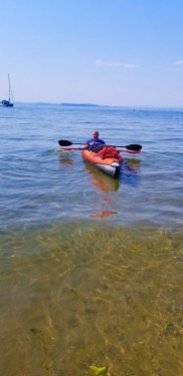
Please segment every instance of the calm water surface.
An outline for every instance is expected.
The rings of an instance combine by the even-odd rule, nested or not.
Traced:
[[[138,376],[149,375],[156,376],[183,375],[182,355],[183,351],[183,296],[182,291],[183,257],[183,209],[182,178],[183,110],[139,109],[100,107],[76,107],[53,105],[17,105],[12,109],[0,108],[0,131],[1,135],[0,174],[1,189],[0,208],[0,290],[1,306],[0,335],[1,339],[0,362],[0,375],[68,375],[96,375],[98,371],[107,376]],[[98,129],[105,140],[111,144],[124,145],[131,143],[143,144],[143,152],[136,157],[124,152],[125,161],[119,179],[115,180],[101,173],[83,162],[79,151],[62,153],[57,144],[58,139],[67,139],[77,143],[84,143],[94,129]]]

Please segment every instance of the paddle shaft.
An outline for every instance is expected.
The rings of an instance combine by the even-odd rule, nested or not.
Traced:
[[[142,150],[142,145],[136,144],[131,144],[127,145],[120,145],[122,146],[106,145],[107,146],[111,146],[119,148],[124,148],[128,150],[130,150],[136,152],[140,152],[141,148]],[[79,143],[74,143],[70,141],[66,140],[59,140],[58,142],[60,146],[65,147],[71,146],[75,144],[75,145],[79,145]],[[78,149],[81,150],[81,148]]]

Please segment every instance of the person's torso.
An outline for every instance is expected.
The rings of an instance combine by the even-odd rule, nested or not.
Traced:
[[[87,145],[90,147],[94,148],[102,144],[106,144],[105,143],[103,140],[99,139],[96,140],[92,139],[88,141],[87,140]]]

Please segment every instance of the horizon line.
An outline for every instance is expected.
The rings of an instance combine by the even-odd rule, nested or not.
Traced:
[[[132,109],[139,108],[145,108],[154,109],[152,108],[158,109],[156,108],[163,109],[183,109],[183,106],[179,106],[157,105],[144,105],[146,104],[123,105],[102,104],[83,102],[58,102],[38,101],[14,101],[14,104],[30,104],[45,105],[49,105],[68,106],[73,106],[77,107],[81,106],[86,107],[104,107],[123,108],[134,108]]]

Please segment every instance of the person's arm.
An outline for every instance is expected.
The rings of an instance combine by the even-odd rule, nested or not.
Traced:
[[[83,149],[88,149],[90,145],[90,141],[88,141],[83,145]]]

